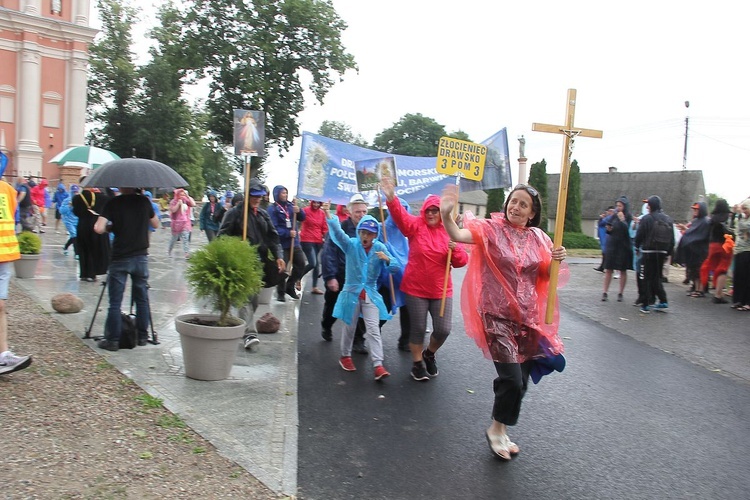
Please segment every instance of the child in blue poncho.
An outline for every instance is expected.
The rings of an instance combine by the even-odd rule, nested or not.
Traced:
[[[343,289],[339,295],[334,308],[333,316],[342,320],[346,325],[342,334],[340,366],[347,371],[357,370],[351,358],[353,342],[358,318],[362,315],[366,328],[365,335],[374,369],[374,380],[380,380],[390,375],[383,365],[383,350],[379,327],[379,320],[387,320],[391,318],[382,297],[378,291],[378,279],[383,268],[395,274],[402,268],[400,263],[377,238],[380,233],[379,223],[371,216],[364,216],[357,226],[357,237],[350,238],[341,228],[339,220],[334,214],[327,219],[330,238],[346,255],[346,277]],[[324,204],[324,210],[328,212],[329,204]]]

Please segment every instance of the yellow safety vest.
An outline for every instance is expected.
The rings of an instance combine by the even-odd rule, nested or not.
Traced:
[[[15,232],[15,215],[17,204],[17,192],[11,185],[4,181],[0,180],[0,262],[8,262],[20,259],[19,246]]]

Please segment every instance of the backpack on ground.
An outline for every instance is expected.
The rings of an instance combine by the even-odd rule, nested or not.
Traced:
[[[137,346],[138,338],[138,332],[136,324],[136,316],[132,314],[121,313],[122,323],[121,336],[120,334],[119,345],[120,349],[132,349]]]
[[[662,214],[658,214],[653,217],[653,224],[651,234],[649,249],[654,250],[669,252],[674,240],[674,230],[670,219]]]

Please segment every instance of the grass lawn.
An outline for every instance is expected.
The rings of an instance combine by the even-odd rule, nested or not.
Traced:
[[[593,249],[571,249],[567,248],[567,253],[569,257],[590,258],[601,258],[601,251]]]

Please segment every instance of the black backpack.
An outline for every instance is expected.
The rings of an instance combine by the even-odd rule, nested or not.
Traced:
[[[121,313],[122,321],[122,327],[119,342],[119,349],[132,349],[137,346],[138,338],[138,331],[136,325],[136,316],[132,314]]]
[[[649,250],[654,250],[667,252],[671,251],[671,247],[674,240],[674,230],[670,219],[662,214],[653,215],[653,223],[650,240]]]

